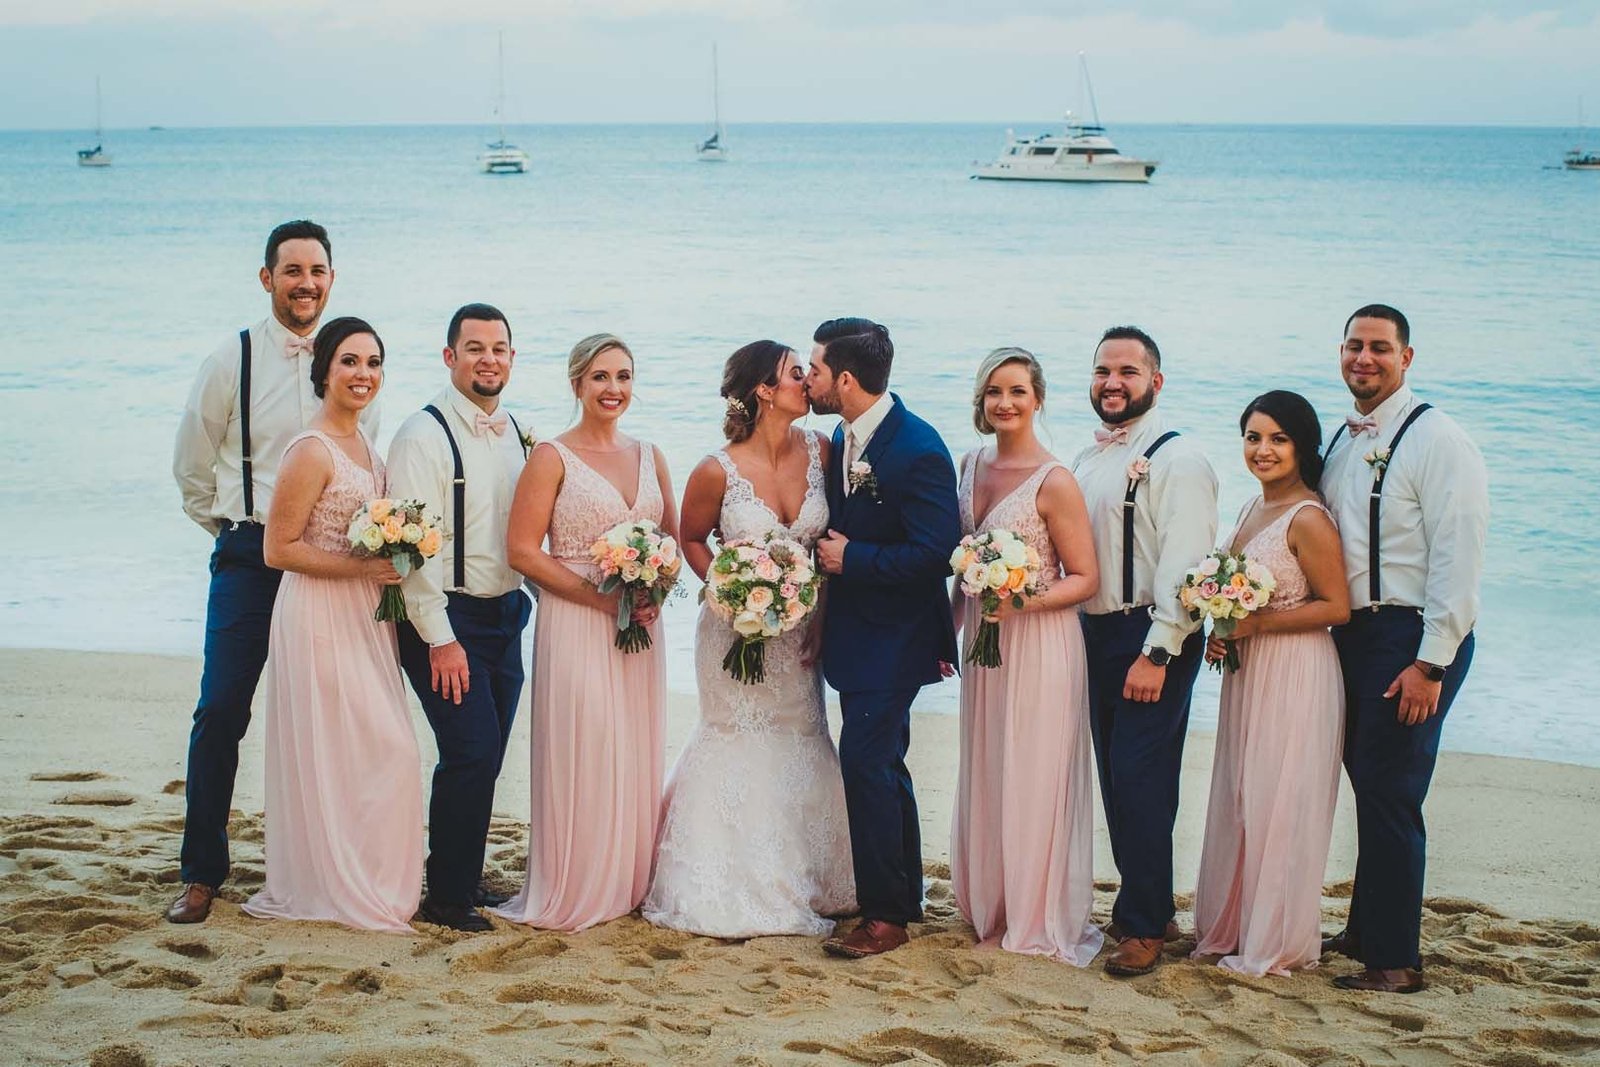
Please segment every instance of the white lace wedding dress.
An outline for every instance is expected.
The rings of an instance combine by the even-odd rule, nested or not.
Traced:
[[[696,634],[695,660],[701,716],[667,783],[653,882],[640,913],[651,923],[709,936],[733,938],[780,934],[829,934],[833,917],[855,912],[855,890],[844,795],[837,753],[827,727],[820,668],[799,663],[804,627],[767,643],[764,681],[755,685],[735,681],[721,665],[734,636],[727,623],[702,606]],[[725,539],[758,538],[772,531],[810,546],[827,530],[828,514],[818,436],[807,433],[809,461],[806,497],[794,524],[784,527],[722,450],[715,454],[727,477],[719,526]]]

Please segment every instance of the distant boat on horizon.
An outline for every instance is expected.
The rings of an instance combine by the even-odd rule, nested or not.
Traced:
[[[102,126],[101,83],[98,74],[95,80],[95,143],[93,148],[78,149],[77,154],[77,164],[83,167],[107,167],[112,163],[112,157],[103,148],[104,139]]]
[[[1577,145],[1564,156],[1564,167],[1569,170],[1589,170],[1600,171],[1600,153],[1587,151],[1583,147],[1585,124],[1582,97],[1579,97],[1578,114],[1579,119]]]
[[[498,129],[497,139],[487,144],[485,150],[477,157],[482,172],[491,174],[524,173],[529,162],[528,153],[506,140],[504,120],[504,59],[503,32],[498,37],[498,57],[494,114]]]
[[[972,177],[980,179],[1069,182],[1118,182],[1147,183],[1159,161],[1131,158],[1121,154],[1101,123],[1085,55],[1079,52],[1082,87],[1094,120],[1085,124],[1068,111],[1064,133],[1046,133],[1033,137],[1017,137],[1013,130],[1007,129],[1007,142],[998,158],[991,163],[978,165]]]
[[[720,119],[720,101],[717,47],[714,41],[712,50],[713,96],[713,131],[707,139],[697,145],[697,158],[701,161],[724,161],[729,154],[725,142],[725,132]]]

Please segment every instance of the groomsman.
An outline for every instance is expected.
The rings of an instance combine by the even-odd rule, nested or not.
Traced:
[[[475,906],[505,903],[480,885],[494,793],[524,680],[520,639],[532,606],[506,556],[506,533],[515,486],[528,450],[520,428],[499,402],[515,357],[509,322],[498,308],[476,302],[459,308],[449,323],[443,357],[451,382],[427,407],[402,423],[387,457],[390,497],[423,500],[430,514],[441,516],[447,548],[401,583],[410,620],[398,625],[401,662],[434,732],[439,756],[434,773],[429,815],[428,887],[418,917],[466,932],[492,929]]]
[[[269,626],[281,572],[265,565],[261,541],[279,464],[288,441],[306,427],[321,405],[311,382],[312,341],[334,281],[329,237],[324,227],[305,219],[278,225],[268,237],[258,280],[270,297],[270,313],[263,321],[233,334],[215,348],[201,366],[179,423],[172,468],[188,516],[214,537],[200,694],[193,718],[186,774],[186,816],[181,855],[182,893],[167,910],[167,920],[177,923],[203,922],[229,870],[227,827],[238,761],[238,747],[250,720],[250,706],[267,656]],[[369,437],[377,432],[375,404],[360,419]]]
[[[1323,941],[1323,951],[1339,951],[1365,964],[1365,971],[1334,979],[1344,989],[1408,993],[1423,989],[1419,944],[1425,856],[1423,805],[1435,764],[1442,725],[1471,664],[1489,508],[1486,469],[1478,449],[1453,419],[1416,397],[1404,380],[1414,357],[1406,316],[1385,304],[1358,308],[1347,321],[1339,366],[1356,408],[1331,437],[1321,489],[1340,526],[1351,596],[1351,619],[1333,631],[1347,689],[1344,763],[1357,804],[1358,861],[1346,929]]]
[[[1185,572],[1215,547],[1218,482],[1200,448],[1168,427],[1155,405],[1164,383],[1159,349],[1152,337],[1134,326],[1119,326],[1105,331],[1095,353],[1089,400],[1101,421],[1094,444],[1078,454],[1072,465],[1089,509],[1101,579],[1099,593],[1083,605],[1081,617],[1087,653],[1091,732],[1114,859],[1122,879],[1107,932],[1118,943],[1104,965],[1108,973],[1125,976],[1147,973],[1158,964],[1165,941],[1174,938],[1172,834],[1177,811],[1181,763],[1192,689],[1203,658],[1204,635],[1179,604],[1177,594]]]

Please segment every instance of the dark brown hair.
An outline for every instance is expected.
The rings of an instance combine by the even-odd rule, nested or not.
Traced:
[[[756,391],[760,385],[776,386],[785,356],[794,353],[791,348],[771,340],[760,340],[748,344],[735,351],[725,363],[720,393],[726,404],[723,432],[729,443],[738,443],[748,439],[754,432],[759,415],[759,399]]]

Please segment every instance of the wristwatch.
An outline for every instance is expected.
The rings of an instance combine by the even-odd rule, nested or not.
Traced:
[[[1171,654],[1166,648],[1145,644],[1141,650],[1143,655],[1151,661],[1153,665],[1162,668],[1167,666],[1171,658]]]
[[[1445,676],[1447,668],[1442,666],[1418,659],[1413,662],[1416,667],[1430,682],[1441,682]]]

